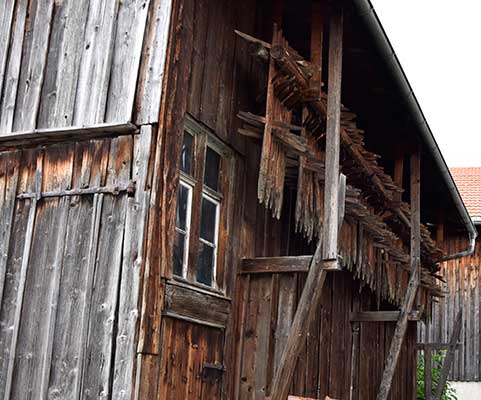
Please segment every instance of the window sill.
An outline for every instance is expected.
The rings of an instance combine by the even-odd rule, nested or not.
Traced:
[[[196,282],[191,282],[186,279],[176,276],[172,276],[174,277],[170,279],[166,282],[169,284],[194,290],[198,292],[226,300],[230,301],[232,300],[230,297],[226,296],[224,292],[218,289]]]

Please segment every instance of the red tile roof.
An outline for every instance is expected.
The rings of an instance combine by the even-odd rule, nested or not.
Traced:
[[[481,167],[468,167],[466,168],[451,168],[450,170],[463,200],[471,217],[481,217]]]

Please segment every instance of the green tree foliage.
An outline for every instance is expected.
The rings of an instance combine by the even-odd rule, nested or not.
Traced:
[[[443,359],[444,361],[445,351],[441,352],[432,352],[432,379],[433,385],[432,396],[434,396],[436,388],[438,384],[440,378]],[[424,371],[425,367],[425,363],[424,356],[420,355],[418,358],[417,373],[417,400],[425,400]],[[447,381],[441,400],[458,400],[454,387]]]

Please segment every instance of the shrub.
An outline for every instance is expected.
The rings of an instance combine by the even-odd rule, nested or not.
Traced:
[[[433,397],[440,378],[443,359],[444,361],[445,351],[439,352],[432,352],[432,378],[433,386],[432,395]],[[417,400],[425,400],[424,372],[425,366],[425,361],[423,355],[418,355],[417,376]],[[441,400],[458,400],[454,387],[447,381]]]

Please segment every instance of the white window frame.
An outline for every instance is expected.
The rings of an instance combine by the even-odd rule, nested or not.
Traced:
[[[217,284],[217,270],[218,248],[218,242],[220,219],[220,210],[221,206],[220,199],[210,194],[214,191],[209,188],[203,183],[202,198],[202,202],[205,198],[212,203],[215,204],[216,210],[215,215],[214,238],[214,243],[210,242],[204,239],[199,235],[199,241],[208,246],[214,249],[213,255],[212,278],[211,285],[208,286],[218,289]],[[202,225],[202,215],[200,222]],[[201,282],[196,282],[201,284]]]
[[[190,240],[190,231],[192,208],[192,200],[194,187],[192,183],[193,182],[189,182],[188,178],[181,172],[179,179],[179,185],[180,185],[188,189],[188,193],[186,211],[186,224],[185,226],[186,230],[184,231],[176,226],[175,227],[175,231],[180,233],[184,235],[184,249],[182,263],[182,278],[185,279],[187,278],[188,264],[188,260]]]

